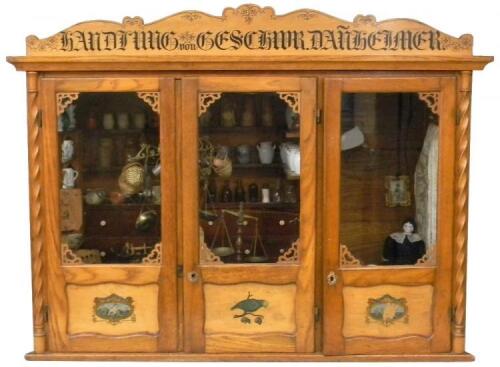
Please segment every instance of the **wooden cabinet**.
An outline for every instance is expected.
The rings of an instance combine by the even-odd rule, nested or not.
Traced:
[[[473,360],[464,350],[468,159],[472,70],[482,69],[493,58],[472,56],[471,35],[454,38],[416,21],[399,19],[378,23],[371,15],[346,22],[309,9],[277,16],[271,8],[244,5],[215,18],[199,12],[184,12],[145,26],[140,18],[126,18],[122,24],[98,21],[78,24],[46,39],[27,38],[28,56],[7,58],[16,68],[27,72],[34,325],[35,346],[29,360],[81,359],[182,360],[305,360],[318,361]]]

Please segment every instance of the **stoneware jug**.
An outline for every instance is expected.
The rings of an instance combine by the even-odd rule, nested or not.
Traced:
[[[79,174],[78,171],[77,171],[72,168],[68,167],[69,168],[63,168],[62,171],[62,183],[63,189],[65,189],[74,188],[75,184],[75,182]]]

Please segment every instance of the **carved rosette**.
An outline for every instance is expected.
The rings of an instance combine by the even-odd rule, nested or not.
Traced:
[[[157,243],[148,255],[142,259],[142,263],[145,264],[161,264],[161,258],[162,248],[161,243]]]
[[[280,99],[284,101],[296,114],[300,113],[300,93],[296,92],[277,92]]]
[[[463,353],[465,348],[464,342],[465,326],[465,310],[466,264],[467,232],[468,210],[468,182],[469,160],[470,119],[471,105],[471,72],[462,72],[460,83],[460,89],[458,98],[458,123],[456,132],[455,181],[455,225],[454,254],[454,273],[453,296],[454,312],[452,332],[453,334],[453,352],[458,353]]]
[[[277,263],[297,263],[299,260],[299,253],[298,249],[299,243],[299,239],[297,239],[288,249],[288,250],[278,257]]]
[[[211,92],[207,93],[199,93],[198,110],[198,116],[200,116],[207,111],[209,107],[219,99],[221,98],[222,94],[223,93],[217,92]]]
[[[246,23],[250,24],[255,17],[259,14],[260,14],[264,13],[264,9],[259,7],[258,5],[248,4],[246,4],[241,6],[236,9],[235,13],[239,15],[244,19]]]
[[[202,17],[201,16],[198,12],[185,12],[182,16],[182,18],[188,20],[186,21],[193,22],[198,20]]]
[[[160,93],[158,92],[137,92],[138,97],[151,107],[151,108],[154,112],[159,113],[160,111],[159,101],[160,99]]]
[[[362,265],[359,259],[358,259],[350,252],[349,248],[345,245],[341,244],[340,247],[340,258],[341,266],[344,267],[351,267],[360,266]]]
[[[299,16],[297,17],[306,21],[307,21],[314,18],[318,16],[317,12],[309,10],[303,10],[305,11],[301,11],[297,16]]]
[[[28,72],[27,77],[28,99],[28,147],[30,194],[30,219],[31,224],[30,228],[32,263],[32,282],[33,306],[34,349],[36,353],[41,353],[45,352],[45,329],[44,310],[45,306],[44,291],[44,282],[43,247],[42,198],[42,154],[41,150],[42,140],[40,125],[37,122],[40,117],[39,94],[37,89],[38,79],[37,73],[32,72]]]
[[[77,100],[79,96],[79,93],[75,92],[76,93],[57,93],[56,96],[57,110],[57,114],[59,115],[63,114],[67,107]]]
[[[439,101],[440,93],[438,92],[422,92],[417,94],[420,100],[424,102],[431,111],[433,113],[437,115],[439,110]]]
[[[61,245],[62,263],[65,265],[75,265],[84,264],[83,260],[77,255],[72,251],[66,243],[62,243]]]

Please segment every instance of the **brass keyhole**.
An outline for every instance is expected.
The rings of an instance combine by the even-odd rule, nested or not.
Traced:
[[[336,274],[332,271],[333,272],[328,273],[327,278],[327,284],[330,286],[334,286],[337,282],[337,278]]]
[[[193,283],[197,282],[199,279],[199,274],[197,272],[193,271],[191,272],[189,272],[187,276],[188,276],[188,280]]]

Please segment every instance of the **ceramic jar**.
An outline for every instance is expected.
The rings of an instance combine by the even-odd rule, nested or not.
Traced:
[[[144,129],[144,128],[146,124],[146,117],[144,113],[136,113],[135,112],[133,121],[134,123],[134,127],[137,129]]]
[[[259,157],[259,159],[262,164],[270,164],[273,162],[275,147],[271,141],[265,141],[260,143],[256,146],[258,151]]]
[[[244,109],[241,119],[241,126],[248,127],[250,127],[255,126],[255,122],[256,118],[255,113],[255,105],[253,96],[245,96]]]
[[[299,145],[292,143],[283,143],[280,147],[280,156],[286,171],[294,175],[300,175],[300,149]]]
[[[273,125],[273,118],[272,101],[270,96],[264,95],[262,101],[262,117],[261,115],[262,126],[268,127],[272,127]]]
[[[104,200],[106,196],[106,192],[100,189],[93,189],[91,190],[87,190],[87,191],[84,197],[85,202],[89,205],[97,205],[101,204]]]
[[[250,146],[246,144],[244,144],[237,147],[237,154],[238,152],[237,158],[239,163],[242,164],[246,164],[250,163]]]
[[[129,128],[129,115],[126,113],[119,113],[117,117],[117,121],[118,129],[123,130],[125,130]]]
[[[102,125],[104,130],[110,130],[114,129],[114,123],[115,123],[113,114],[111,113],[105,113],[103,116]]]
[[[62,141],[61,148],[61,161],[64,165],[65,164],[69,162],[73,159],[74,153],[74,142],[71,138],[67,137]]]
[[[113,151],[113,140],[110,138],[101,138],[99,143],[98,162],[98,167],[102,169],[106,169],[111,167],[112,165]]]

